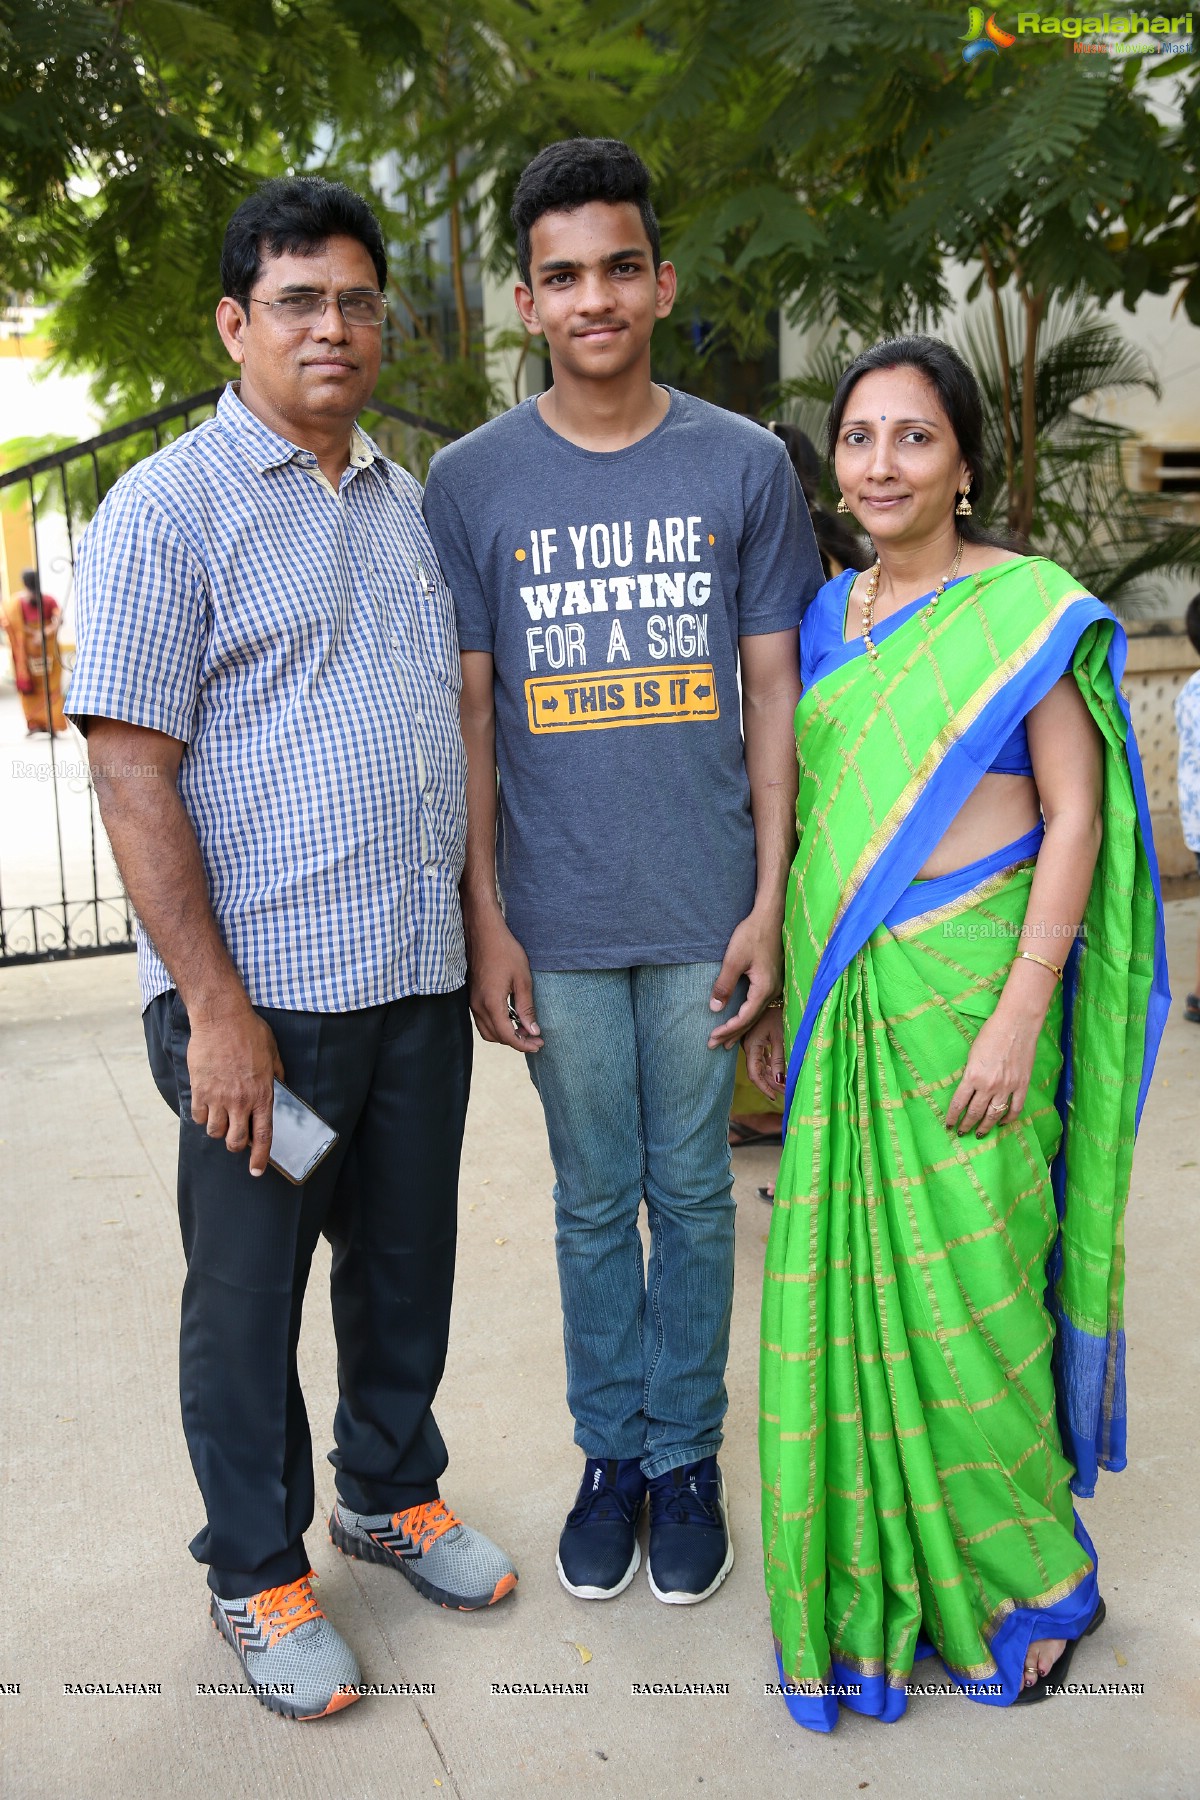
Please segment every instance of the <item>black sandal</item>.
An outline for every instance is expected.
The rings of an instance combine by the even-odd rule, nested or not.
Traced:
[[[1075,1650],[1082,1638],[1092,1635],[1104,1621],[1106,1614],[1104,1599],[1099,1597],[1091,1620],[1079,1637],[1067,1640],[1063,1651],[1047,1674],[1028,1687],[1023,1686],[1014,1703],[1030,1703],[1042,1701],[1060,1692],[1066,1680]]]
[[[1191,1022],[1200,1023],[1200,995],[1190,993],[1186,998],[1184,1010],[1184,1018]]]

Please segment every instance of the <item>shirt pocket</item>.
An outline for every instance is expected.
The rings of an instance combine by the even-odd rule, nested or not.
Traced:
[[[383,605],[388,630],[395,644],[418,664],[422,673],[433,677],[457,698],[462,683],[452,597],[432,555],[408,554],[392,572],[383,589]]]
[[[418,595],[418,614],[423,647],[428,655],[433,672],[446,684],[457,699],[461,686],[461,668],[453,600],[446,582],[435,564],[432,570],[427,570]]]

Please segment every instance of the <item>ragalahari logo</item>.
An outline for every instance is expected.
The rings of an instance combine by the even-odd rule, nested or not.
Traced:
[[[982,6],[971,6],[968,10],[968,30],[962,35],[966,42],[962,53],[964,61],[971,63],[983,54],[998,54],[999,50],[1011,47],[1016,41],[1014,36],[997,26],[994,12],[985,19]]]

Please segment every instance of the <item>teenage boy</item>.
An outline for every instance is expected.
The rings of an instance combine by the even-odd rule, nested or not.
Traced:
[[[569,140],[544,149],[524,171],[515,194],[520,318],[549,345],[554,385],[436,456],[424,499],[427,521],[455,599],[463,664],[462,720],[468,756],[468,846],[463,888],[472,1011],[483,1038],[524,1052],[543,1104],[555,1171],[556,1237],[570,1406],[587,1466],[558,1546],[558,1574],[569,1593],[595,1600],[621,1593],[638,1567],[637,1519],[650,1492],[649,1578],[659,1600],[689,1604],[711,1595],[733,1565],[723,1481],[719,1469],[735,1239],[727,1127],[737,1042],[779,985],[784,887],[792,849],[796,769],[791,719],[799,693],[796,629],[821,572],[803,501],[782,443],[756,425],[651,380],[651,331],[673,308],[676,274],[661,255],[646,166],[617,140]],[[645,1198],[651,1235],[646,1273],[637,1214]]]

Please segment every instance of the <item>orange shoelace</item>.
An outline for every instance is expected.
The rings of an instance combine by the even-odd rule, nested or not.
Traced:
[[[268,1641],[271,1646],[304,1623],[323,1616],[312,1594],[310,1583],[316,1572],[311,1570],[308,1575],[289,1584],[265,1590],[249,1599],[248,1604],[258,1626],[266,1632]]]
[[[414,1506],[393,1516],[393,1526],[403,1531],[419,1544],[422,1553],[426,1552],[434,1542],[460,1523],[440,1499]]]

